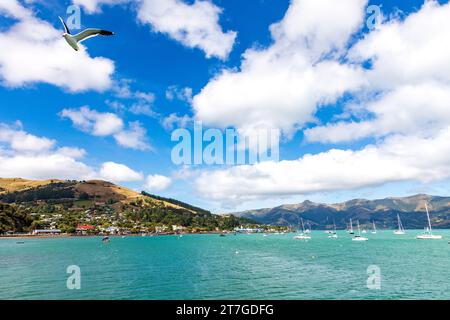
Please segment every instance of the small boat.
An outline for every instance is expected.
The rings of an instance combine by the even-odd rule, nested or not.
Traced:
[[[224,233],[220,233],[219,237],[220,236],[221,237],[225,237],[226,235]]]
[[[348,233],[353,235],[354,234],[352,220],[350,217],[350,225],[349,223],[350,230],[349,228]]]
[[[364,228],[361,232],[362,234],[366,234],[367,232]]]
[[[359,219],[357,222],[358,230],[358,235],[355,235],[352,239],[352,241],[368,241],[369,239],[365,237],[361,236],[361,232],[359,223]]]
[[[374,234],[377,234],[377,231],[376,226],[374,221],[372,221],[373,227],[373,231],[370,233]]]
[[[329,231],[329,236],[327,237],[333,239],[338,238],[337,231],[336,233],[336,229],[335,220],[333,223],[333,231]]]
[[[310,235],[306,233],[304,225],[303,219],[301,219],[302,229],[302,233],[299,234],[293,237],[293,239],[306,240],[312,239]]]
[[[416,238],[419,239],[430,239],[437,240],[442,239],[442,235],[433,235],[432,232],[431,222],[427,205],[425,202],[425,206],[427,215],[428,223],[428,227],[425,228],[425,232],[422,234],[417,236]]]
[[[102,242],[105,243],[109,243],[110,241],[110,240],[109,236],[106,236],[102,238]]]
[[[394,234],[399,235],[404,235],[405,233],[405,231],[402,224],[399,214],[397,214],[398,222],[398,229],[394,231]]]
[[[17,244],[24,244],[26,242],[20,241],[18,242],[15,243]]]
[[[303,240],[307,240],[311,239],[311,236],[304,234],[301,233],[301,234],[294,236],[293,239]]]

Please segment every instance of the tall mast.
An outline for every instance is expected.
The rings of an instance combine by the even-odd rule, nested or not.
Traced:
[[[427,215],[429,230],[430,234],[432,234],[431,223],[428,209],[427,204],[425,201],[425,206]]]

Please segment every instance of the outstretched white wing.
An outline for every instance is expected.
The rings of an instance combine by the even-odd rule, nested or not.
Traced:
[[[99,29],[95,29],[89,28],[91,29],[87,29],[74,36],[74,38],[77,42],[81,42],[92,37],[98,36],[99,35],[106,36],[110,36],[114,35],[114,33],[106,30]]]

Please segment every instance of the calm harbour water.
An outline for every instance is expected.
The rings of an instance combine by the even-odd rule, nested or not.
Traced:
[[[346,232],[338,232],[339,239],[331,239],[322,231],[313,232],[312,239],[307,242],[292,239],[294,234],[284,235],[271,234],[265,237],[261,234],[220,237],[216,235],[186,235],[181,238],[175,236],[111,238],[110,244],[103,244],[100,238],[16,239],[0,239],[0,299],[450,299],[450,230],[436,230],[435,234],[443,234],[444,240],[418,240],[414,238],[420,231],[408,230],[405,236],[395,236],[391,231],[380,231],[375,235],[368,233],[369,242],[354,242]],[[66,268],[70,265],[78,265],[81,269],[81,290],[69,290],[66,286]],[[381,268],[381,290],[367,289],[367,268],[372,264]]]

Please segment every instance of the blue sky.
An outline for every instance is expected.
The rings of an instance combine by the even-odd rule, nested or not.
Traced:
[[[0,176],[32,178],[104,178],[132,188],[175,198],[219,212],[278,205],[308,199],[327,202],[335,202],[361,197],[401,196],[421,192],[447,195],[450,170],[443,145],[450,126],[448,60],[443,58],[449,49],[444,40],[450,30],[448,23],[438,26],[423,21],[450,21],[448,1],[430,2],[423,7],[423,1],[377,1],[351,0],[344,7],[329,0],[312,1],[258,0],[187,1],[171,0],[164,3],[159,0],[74,0],[81,8],[81,27],[98,27],[116,32],[114,38],[98,37],[84,42],[81,52],[74,52],[56,32],[63,32],[58,16],[67,19],[66,9],[73,2],[43,0],[27,1],[7,0],[0,7],[0,44],[5,50],[0,55]],[[262,123],[281,130],[280,163],[267,166],[212,166],[182,167],[172,163],[170,155],[175,143],[170,140],[172,130],[181,127],[191,130],[193,119],[203,121],[205,127],[247,129]],[[366,7],[380,4],[384,18],[376,30],[368,30]],[[32,30],[42,30],[43,39],[30,37],[20,25],[33,26]],[[422,153],[412,147],[429,148],[430,160]],[[411,96],[411,91],[423,97],[423,105]],[[175,115],[186,121],[169,123]],[[108,127],[100,133],[96,128],[97,124]],[[419,112],[425,108],[431,108],[425,116]],[[82,123],[75,123],[76,117],[82,117]]]

